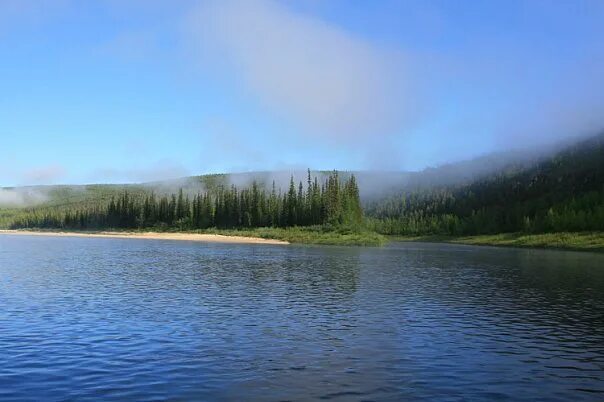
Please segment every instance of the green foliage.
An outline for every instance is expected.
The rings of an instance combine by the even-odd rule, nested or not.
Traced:
[[[0,227],[72,229],[76,230],[115,229],[191,230],[311,227],[333,235],[345,230],[356,234],[374,231],[385,235],[420,236],[428,235],[461,236],[513,233],[531,234],[565,232],[604,231],[604,136],[601,135],[571,146],[533,165],[523,162],[478,179],[469,173],[466,179],[445,185],[447,173],[436,169],[428,174],[428,180],[409,180],[403,192],[366,202],[361,208],[358,185],[354,175],[332,172],[321,182],[308,171],[307,183],[291,181],[283,191],[272,183],[256,182],[245,188],[230,186],[228,175],[212,175],[189,178],[183,188],[154,193],[146,186],[119,186],[105,185],[72,187],[62,186],[50,188],[47,202],[35,208],[0,209]],[[197,192],[200,185],[205,191]]]
[[[538,233],[569,231],[604,231],[604,136],[598,136],[563,150],[530,168],[504,171],[465,185],[449,186],[442,185],[430,188],[420,188],[373,202],[366,206],[366,214],[371,217],[369,226],[381,233],[393,235],[473,235],[515,232]]]
[[[510,247],[546,248],[572,250],[604,252],[604,232],[559,232],[555,233],[530,234],[524,233],[507,233],[491,235],[465,236],[456,237],[444,236],[416,236],[396,237],[395,240],[412,241],[433,241],[477,245],[486,245]]]
[[[321,188],[317,179],[311,180],[309,171],[306,189],[301,181],[297,187],[292,177],[288,191],[283,194],[273,186],[269,193],[255,182],[248,188],[227,187],[216,182],[221,177],[214,177],[212,190],[190,196],[181,189],[175,194],[166,194],[159,196],[154,193],[136,188],[132,191],[124,190],[121,194],[98,198],[86,201],[41,207],[23,210],[8,224],[12,229],[27,228],[84,230],[149,228],[187,230],[206,229],[212,227],[224,229],[267,227],[287,227],[319,225],[325,224],[360,231],[363,219],[358,187],[353,174],[342,183],[336,170],[330,174]]]
[[[379,246],[384,245],[387,241],[386,237],[377,233],[365,230],[359,230],[342,227],[335,228],[328,225],[315,226],[278,228],[270,227],[230,230],[210,228],[201,232],[206,233],[252,237],[258,237],[268,239],[284,240],[293,243],[310,244],[358,246]]]

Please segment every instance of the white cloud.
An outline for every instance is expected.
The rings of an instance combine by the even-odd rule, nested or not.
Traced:
[[[31,206],[46,201],[48,197],[43,189],[27,188],[20,188],[12,189],[0,188],[0,206],[8,207],[13,206]]]
[[[338,27],[309,16],[295,13],[274,1],[237,1],[223,0],[204,3],[190,16],[189,25],[193,38],[212,59],[226,62],[268,109],[296,121],[308,132],[332,138],[351,136],[362,138],[391,133],[401,126],[409,109],[401,95],[404,87],[405,68],[396,53],[382,49]]]

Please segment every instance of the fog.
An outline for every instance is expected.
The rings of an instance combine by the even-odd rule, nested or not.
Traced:
[[[205,191],[198,179],[174,179],[208,172],[261,171],[273,172],[231,175],[229,184],[244,186],[254,179],[286,189],[292,173],[296,183],[306,181],[305,165],[315,170],[375,171],[371,174],[357,173],[363,195],[372,196],[409,181],[408,171],[427,169],[421,176],[432,182],[454,183],[479,177],[521,160],[524,165],[558,144],[600,133],[604,127],[604,10],[603,2],[480,2],[456,6],[438,2],[357,2],[346,5],[346,13],[327,2],[300,2],[269,0],[216,0],[172,2],[100,1],[99,10],[112,17],[100,23],[120,22],[110,34],[82,35],[81,53],[70,54],[71,42],[55,44],[65,52],[63,85],[74,93],[73,99],[82,99],[81,110],[101,110],[103,114],[68,116],[73,105],[66,104],[54,125],[49,113],[48,130],[63,140],[39,158],[48,161],[29,160],[27,150],[47,131],[38,132],[17,120],[0,135],[10,137],[12,155],[0,167],[0,181],[12,185],[68,183],[152,183],[158,192],[172,192],[181,187]],[[0,34],[22,25],[13,35],[17,44],[32,23],[43,33],[77,21],[91,11],[73,1],[10,1],[0,4]],[[117,69],[127,77],[111,96],[132,101],[128,115],[108,106],[110,97],[100,88],[95,96],[76,95],[82,83],[113,82],[117,76],[99,76]],[[39,203],[46,195],[26,194],[13,190],[2,190],[2,203],[17,205]],[[139,85],[165,85],[157,95],[126,87],[140,75],[148,78]],[[82,66],[93,53],[101,69],[88,76]],[[24,110],[37,109],[38,87],[33,84]],[[82,82],[67,80],[74,65]],[[79,158],[84,154],[86,171],[80,173]],[[228,129],[213,126],[210,121],[224,121]],[[94,135],[81,130],[88,125],[95,126]],[[52,64],[56,54],[39,62]],[[457,163],[482,157],[479,162]],[[88,43],[87,36],[100,38]]]
[[[0,207],[19,207],[34,206],[48,200],[48,191],[39,188],[27,187],[19,187],[17,188],[0,188]]]
[[[200,48],[198,59],[220,71],[216,78],[235,82],[254,96],[273,119],[286,118],[300,129],[285,131],[278,139],[278,143],[302,148],[300,153],[309,154],[304,143],[317,144],[307,139],[321,139],[321,145],[348,152],[362,169],[395,170],[440,165],[493,153],[513,154],[518,150],[538,151],[558,142],[600,132],[604,127],[604,9],[594,1],[577,8],[562,2],[526,4],[521,12],[507,4],[510,13],[497,22],[501,33],[472,37],[477,26],[461,27],[449,8],[409,2],[399,6],[389,5],[402,24],[425,24],[424,30],[434,35],[421,38],[430,45],[420,51],[410,43],[400,47],[364,36],[347,27],[279,1],[210,0],[202,2],[187,14],[187,39]],[[232,143],[248,143],[248,133],[243,130],[232,138]],[[564,28],[569,21],[582,26],[572,35]],[[452,37],[450,47],[442,48],[437,44],[448,35]],[[476,5],[476,14],[492,12],[487,5]],[[561,35],[568,35],[568,41],[552,42]],[[573,58],[572,64],[560,58],[561,53]],[[535,32],[533,26],[538,26],[550,39]],[[333,166],[344,170],[351,166]],[[266,142],[263,149],[274,147]],[[418,161],[417,153],[426,156]]]
[[[415,171],[381,171],[377,170],[355,171],[337,171],[343,181],[354,174],[359,186],[361,199],[367,201],[403,191],[412,191],[440,186],[456,186],[468,184],[472,182],[504,171],[529,169],[536,164],[577,143],[578,139],[568,139],[548,146],[529,149],[524,148],[483,155],[472,159],[459,161]],[[181,189],[190,196],[214,190],[218,185],[227,188],[234,186],[240,189],[249,188],[254,182],[266,191],[271,191],[274,185],[276,191],[282,194],[288,191],[292,177],[297,192],[300,181],[306,189],[308,178],[308,169],[295,168],[270,171],[257,171],[163,179],[145,182],[111,185],[123,189],[144,189],[159,195],[167,195],[176,194]],[[35,206],[52,200],[56,194],[79,193],[84,198],[89,189],[89,185],[61,185],[59,186],[29,186],[9,188],[0,188],[0,207],[24,207]],[[318,180],[319,185],[323,185],[332,171],[324,171],[310,170],[311,181]],[[142,177],[154,177],[151,170]],[[586,140],[593,137],[583,137],[580,142]]]

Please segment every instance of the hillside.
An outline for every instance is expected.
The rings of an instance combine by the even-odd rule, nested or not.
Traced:
[[[514,232],[604,231],[604,134],[567,145],[542,151],[500,153],[417,172],[383,172],[367,171],[338,173],[342,183],[354,176],[368,225],[371,229],[384,234],[407,235],[469,235]],[[307,171],[284,172],[286,171],[204,175],[151,183],[121,185],[41,186],[0,189],[0,227],[8,227],[33,215],[50,215],[57,216],[84,211],[107,209],[111,200],[117,201],[127,193],[129,199],[141,203],[152,194],[158,200],[163,197],[170,201],[181,191],[190,206],[198,194],[207,194],[211,198],[209,210],[215,213],[218,207],[218,195],[231,188],[238,199],[255,184],[257,191],[261,191],[263,200],[268,199],[274,188],[275,198],[281,200],[291,191],[292,177],[295,197],[310,188]],[[330,172],[314,171],[310,174],[317,179],[318,188],[326,186]],[[227,226],[235,229],[240,225],[247,227],[258,225],[241,224],[243,218],[238,218]],[[316,217],[298,224],[325,222]],[[276,218],[261,223],[272,225]]]
[[[366,205],[365,213],[373,218],[374,228],[382,233],[405,235],[439,234],[456,235],[468,235],[523,231],[528,232],[547,232],[604,230],[604,135],[599,135],[570,145],[532,163],[511,164],[505,168],[468,183],[446,184],[431,186],[410,186],[393,195]]]
[[[10,188],[0,188],[0,228],[6,228],[16,219],[32,213],[54,213],[107,206],[111,199],[118,199],[126,192],[133,198],[137,199],[152,194],[159,197],[176,195],[182,190],[184,195],[192,198],[201,193],[217,194],[220,190],[235,187],[240,191],[249,188],[255,183],[258,188],[270,193],[274,186],[277,193],[288,193],[292,177],[297,191],[300,183],[307,185],[308,171],[299,171],[290,172],[283,171],[201,175],[163,181],[134,184],[112,184],[33,186]],[[346,180],[354,175],[360,189],[360,198],[366,199],[397,190],[410,174],[398,172],[339,172],[341,179]],[[325,184],[331,172],[321,171],[310,171],[311,177],[317,178],[319,185]]]

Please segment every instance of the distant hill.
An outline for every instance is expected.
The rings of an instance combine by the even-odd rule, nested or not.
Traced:
[[[153,182],[125,184],[52,185],[45,185],[14,187],[0,187],[0,210],[39,207],[51,207],[106,200],[119,195],[125,190],[135,193],[146,193],[152,191],[159,195],[177,193],[181,188],[186,194],[194,195],[201,191],[214,191],[218,188],[234,185],[240,188],[247,188],[254,182],[266,189],[270,190],[274,182],[277,189],[286,190],[292,177],[296,185],[300,182],[306,184],[308,171],[303,170],[294,171],[266,171],[200,175]],[[358,182],[363,200],[373,200],[398,192],[403,189],[431,187],[446,184],[456,184],[469,182],[515,162],[509,154],[497,154],[474,160],[450,164],[436,168],[430,168],[420,172],[374,171],[340,171],[341,176],[345,178],[354,174]],[[324,180],[330,171],[311,171],[311,176]]]
[[[601,217],[604,185],[604,134],[569,144],[565,144],[539,151],[520,151],[499,153],[416,172],[368,171],[340,172],[342,179],[355,174],[366,215],[373,219],[372,223],[380,232],[396,234],[467,234],[517,231],[586,230],[604,230],[604,217]],[[215,192],[219,189],[234,186],[240,189],[249,188],[253,182],[270,192],[273,186],[285,194],[293,177],[296,187],[301,182],[306,186],[308,171],[273,171],[202,175],[148,183],[119,185],[113,184],[35,186],[0,189],[0,226],[6,226],[14,217],[32,210],[63,210],[105,205],[113,198],[119,197],[126,191],[134,197],[147,195],[152,192],[158,196],[174,194],[181,190],[192,197],[201,192]],[[330,173],[325,171],[311,171],[322,183]]]
[[[473,234],[524,231],[544,232],[557,231],[604,230],[604,135],[598,135],[558,149],[551,154],[532,159],[523,157],[509,164],[504,163],[491,173],[478,176],[472,180],[447,182],[446,175],[453,171],[453,177],[462,177],[454,172],[464,165],[459,164],[427,171],[418,175],[415,185],[408,185],[396,193],[368,204],[365,208],[366,214],[378,220],[377,229],[385,233],[400,234]],[[469,162],[467,166],[491,162],[487,159]]]

